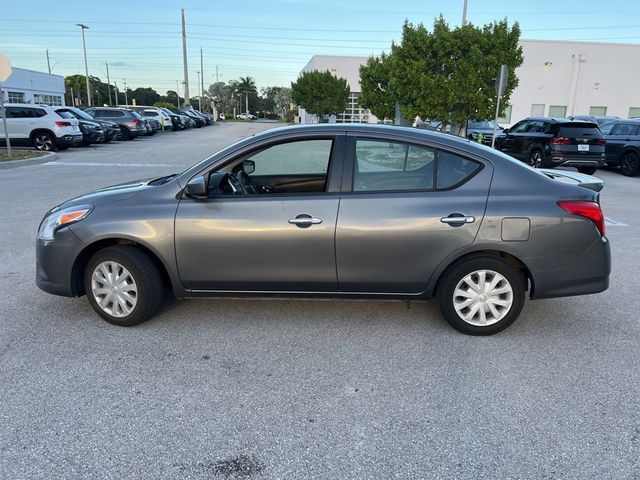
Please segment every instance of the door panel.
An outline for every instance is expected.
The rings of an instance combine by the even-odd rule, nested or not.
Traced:
[[[175,225],[176,254],[179,274],[186,288],[204,290],[290,290],[335,291],[337,287],[334,238],[339,196],[323,193],[318,195],[254,195],[243,197],[220,197],[202,201],[183,199],[179,204]],[[302,214],[321,219],[322,223],[302,228],[288,221]]]
[[[492,166],[487,163],[482,170],[462,185],[452,190],[438,191],[355,192],[343,194],[340,203],[336,233],[336,254],[339,290],[346,292],[361,292],[418,293],[424,290],[436,266],[449,255],[473,242],[483,218],[492,176]],[[449,224],[441,220],[452,215],[475,217],[472,223]]]

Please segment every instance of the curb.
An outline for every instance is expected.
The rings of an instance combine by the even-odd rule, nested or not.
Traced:
[[[18,160],[0,161],[0,169],[6,169],[17,168],[23,166],[36,165],[45,163],[56,160],[60,157],[55,153],[50,153],[45,155],[33,158]]]

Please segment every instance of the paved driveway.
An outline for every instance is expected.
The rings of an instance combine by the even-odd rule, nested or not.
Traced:
[[[62,200],[90,190],[139,177],[167,174],[189,165],[240,137],[274,125],[236,123],[62,153],[56,163],[0,170],[1,233],[0,274],[0,478],[12,479],[91,478],[265,478],[382,479],[390,478],[525,479],[640,479],[640,300],[638,296],[640,228],[638,205],[640,178],[628,179],[614,172],[599,172],[608,184],[602,197],[606,214],[620,224],[608,226],[613,250],[613,276],[610,290],[601,295],[526,303],[521,317],[510,329],[490,338],[471,338],[458,333],[441,320],[435,303],[361,301],[200,300],[170,301],[156,318],[131,330],[114,327],[97,318],[85,300],[48,296],[34,286],[34,237],[43,212]]]

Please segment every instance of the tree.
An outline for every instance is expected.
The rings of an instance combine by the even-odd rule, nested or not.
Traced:
[[[383,98],[382,103],[386,103],[392,99],[399,101],[403,115],[411,119],[418,115],[423,118],[436,119],[464,126],[469,118],[485,119],[494,117],[496,103],[495,80],[501,64],[508,65],[509,76],[502,102],[506,106],[509,98],[518,83],[514,70],[523,63],[522,49],[518,44],[521,31],[517,22],[510,28],[506,20],[498,21],[479,27],[469,24],[453,29],[441,17],[435,20],[432,33],[421,24],[415,26],[408,22],[404,24],[401,45],[392,44],[392,51],[389,59],[380,61],[382,65],[388,62],[390,76],[387,90],[391,95]]]
[[[137,105],[152,105],[160,99],[160,95],[153,89],[149,87],[141,88],[141,87],[134,90],[128,90],[128,97],[130,104],[133,104],[133,100],[135,99]]]
[[[274,97],[275,108],[279,115],[286,120],[291,109],[292,99],[291,89],[286,87],[281,87]]]
[[[65,77],[65,89],[68,93],[66,103],[71,104],[75,103],[75,99],[79,100],[81,105],[86,105],[86,101],[87,97],[86,92],[86,80],[84,75],[73,75]],[[109,86],[101,81],[100,78],[90,75],[89,79],[92,101],[94,105],[108,104],[109,98]],[[112,86],[112,102],[115,97],[113,95],[114,90]],[[73,89],[73,100],[71,97],[71,92]]]
[[[235,85],[235,89],[241,101],[240,104],[240,111],[246,111],[247,98],[249,111],[255,111],[258,106],[258,94],[254,79],[249,76],[244,77],[240,77],[238,82]]]
[[[305,72],[300,76],[296,82],[292,82],[291,87],[291,93],[293,101],[303,107],[307,112],[317,115],[321,121],[324,114],[337,114],[344,111],[347,105],[349,94],[349,87],[345,79],[336,77],[328,71],[323,72],[319,71]]]
[[[183,98],[181,97],[179,98],[177,92],[172,90],[168,90],[164,96],[160,96],[156,102],[156,106],[158,103],[169,104],[173,106],[169,107],[165,108],[177,108],[177,106],[183,104]]]
[[[383,53],[378,57],[370,57],[365,65],[360,66],[360,72],[361,94],[358,99],[359,104],[363,107],[368,109],[377,117],[381,119],[395,117],[395,112],[396,98],[391,90],[389,85],[392,73],[390,56]]]

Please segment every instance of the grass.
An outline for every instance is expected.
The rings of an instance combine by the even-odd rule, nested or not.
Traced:
[[[34,150],[20,150],[12,149],[12,158],[9,160],[8,151],[6,148],[0,148],[0,161],[15,160],[21,160],[39,157],[47,154],[49,152],[42,152]]]

